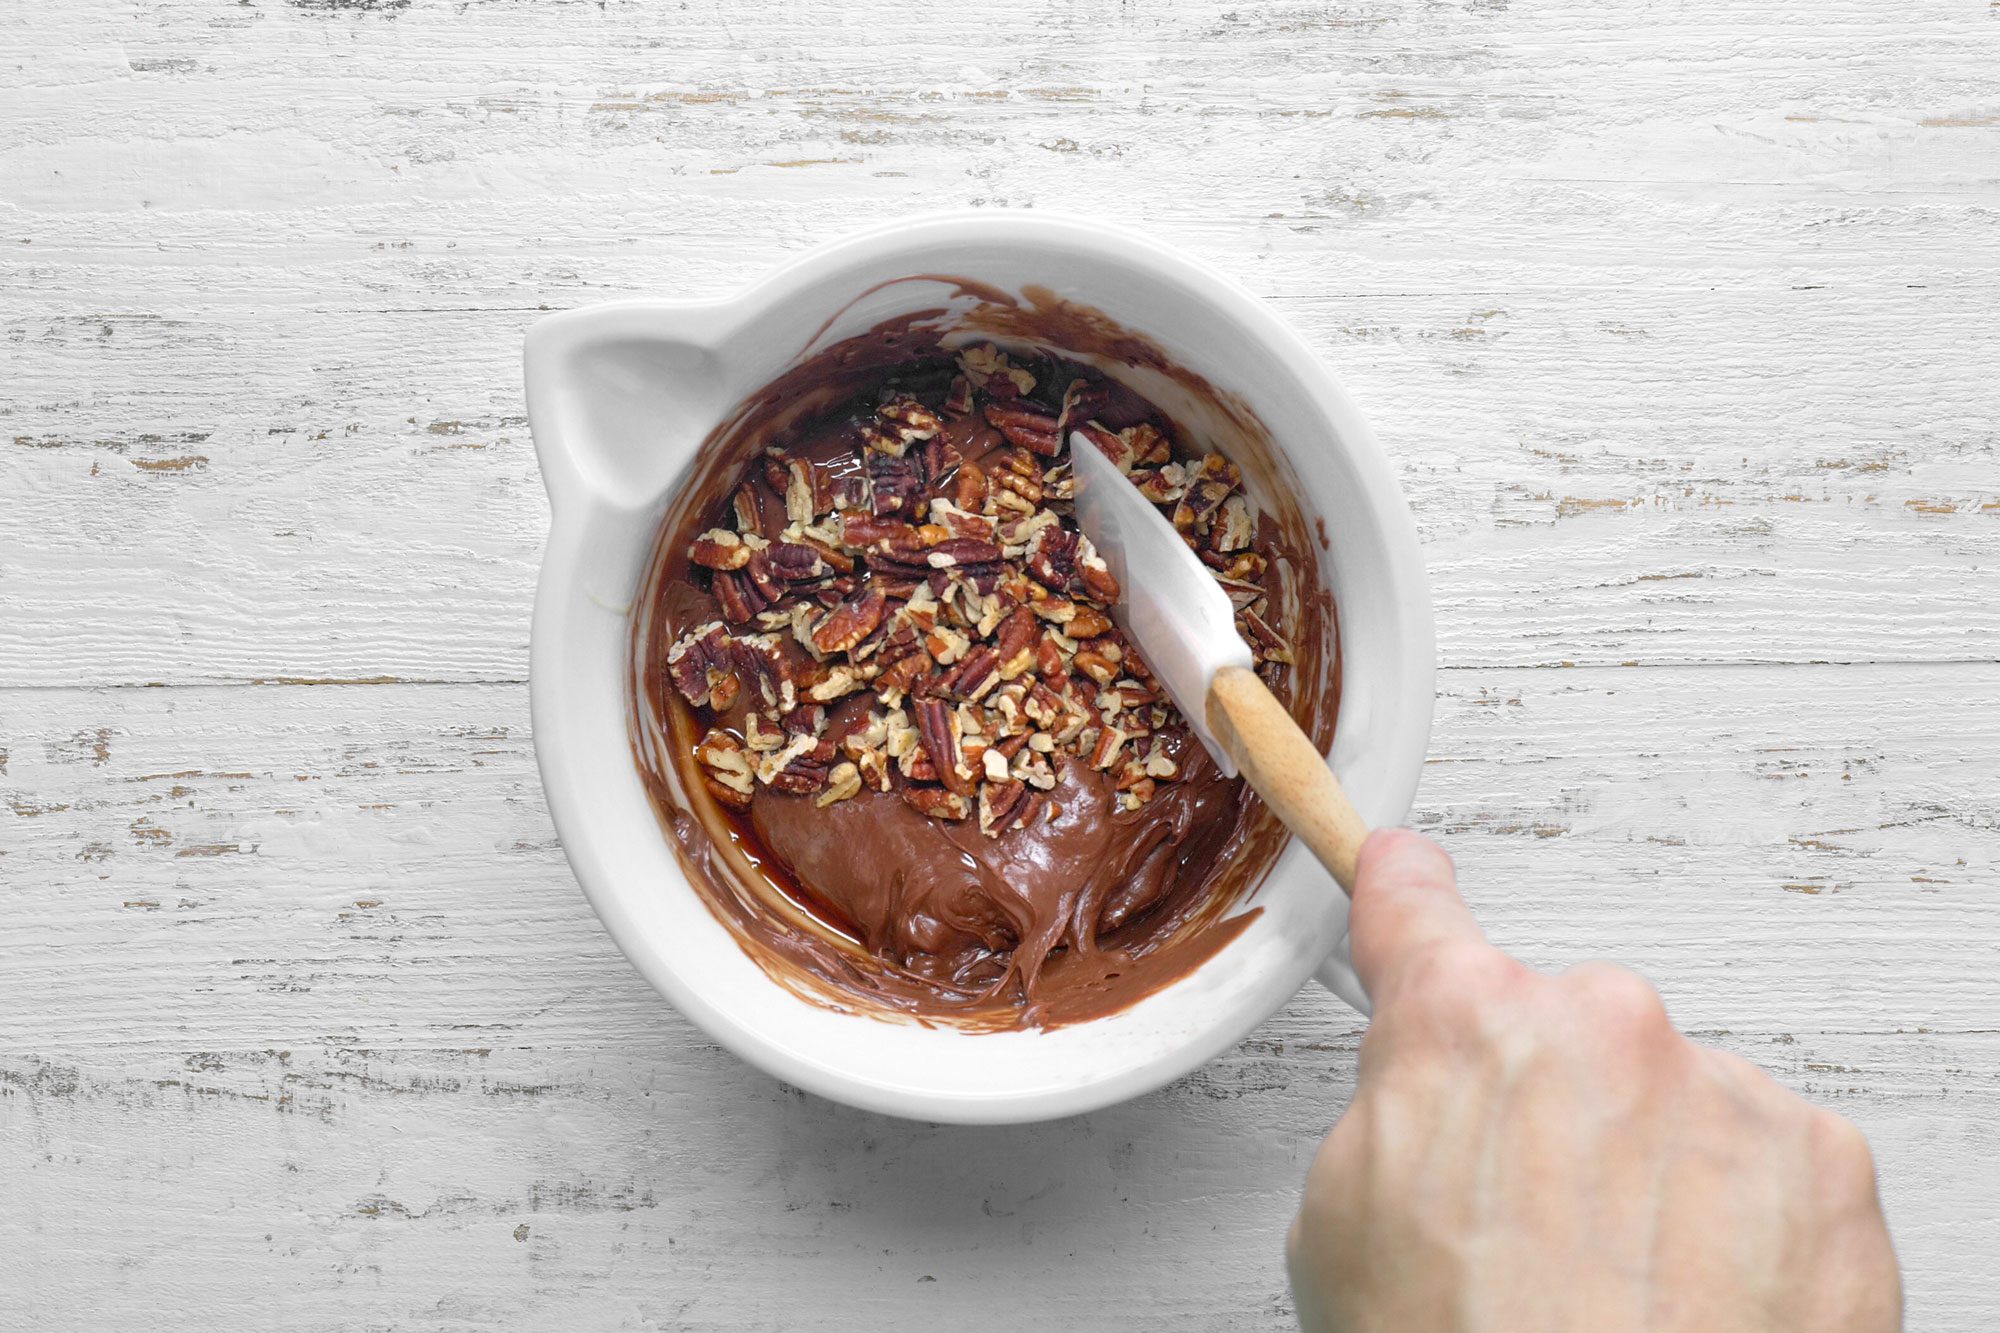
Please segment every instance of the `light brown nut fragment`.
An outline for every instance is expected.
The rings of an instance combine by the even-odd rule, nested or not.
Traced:
[[[746,482],[737,489],[732,499],[732,515],[738,531],[742,533],[758,532],[761,527],[761,514],[756,492],[752,485]]]
[[[903,799],[914,808],[929,817],[951,821],[962,821],[970,815],[972,809],[964,796],[939,787],[923,786],[908,786],[902,790]]]
[[[1101,728],[1089,758],[1090,766],[1101,771],[1110,768],[1117,758],[1119,751],[1129,738],[1128,733],[1115,726],[1107,725]]]
[[[713,570],[738,570],[747,565],[754,551],[740,534],[726,529],[716,528],[707,531],[693,541],[690,548],[689,557],[694,563]]]
[[[1263,618],[1252,611],[1247,610],[1237,617],[1238,627],[1261,661],[1290,664],[1294,661],[1293,654],[1282,638]]]
[[[755,790],[754,772],[750,757],[739,739],[729,732],[716,729],[708,732],[694,749],[695,756],[702,766],[705,785],[719,800],[733,808],[746,808],[751,802]]]
[[[818,491],[813,464],[807,459],[791,458],[786,461],[787,477],[784,495],[787,519],[790,523],[811,524],[818,516]]]
[[[886,613],[887,603],[885,596],[877,589],[870,587],[831,610],[812,634],[813,643],[823,654],[845,652],[859,644],[879,627]]]
[[[1079,650],[1073,660],[1073,666],[1101,684],[1108,684],[1119,675],[1118,665],[1103,653],[1092,649]]]
[[[1040,632],[1034,612],[1028,606],[1019,606],[1010,612],[999,627],[996,653],[998,660],[997,670],[1001,681],[1012,681],[1032,668],[1035,663],[1035,654]]]
[[[1079,640],[1093,638],[1110,632],[1113,627],[1111,620],[1102,612],[1089,606],[1079,606],[1064,627],[1064,632],[1071,637]]]
[[[1231,495],[1226,499],[1213,523],[1209,538],[1210,550],[1222,553],[1230,553],[1242,550],[1250,545],[1254,535],[1254,525],[1251,519],[1246,499],[1240,495]]]
[[[938,779],[956,794],[970,795],[972,791],[972,774],[965,766],[959,741],[961,725],[958,716],[942,700],[924,699],[916,702],[911,709],[925,751],[930,758]]]
[[[815,806],[821,808],[851,798],[859,793],[862,783],[860,770],[854,762],[843,762],[832,768],[828,775],[826,789],[815,799]]]

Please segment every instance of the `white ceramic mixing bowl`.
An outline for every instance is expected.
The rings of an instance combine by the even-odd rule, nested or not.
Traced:
[[[1165,1085],[1239,1042],[1315,974],[1353,1004],[1366,1004],[1345,959],[1346,899],[1302,846],[1290,845],[1252,899],[1263,915],[1194,973],[1112,1016],[1052,1031],[971,1033],[835,1012],[798,998],[747,957],[690,885],[649,803],[630,751],[627,681],[633,602],[669,499],[701,442],[739,403],[809,353],[899,315],[945,304],[952,288],[910,276],[947,273],[1016,293],[1033,284],[1100,310],[1255,411],[1296,472],[1304,510],[1323,519],[1330,539],[1321,571],[1338,605],[1344,676],[1332,762],[1365,820],[1388,825],[1405,819],[1426,749],[1434,695],[1434,628],[1413,520],[1375,438],[1310,347],[1254,295],[1198,261],[1142,236],[1086,221],[1008,211],[917,218],[834,243],[798,258],[748,290],[722,300],[617,302],[551,316],[529,330],[525,353],[529,419],[554,514],[532,624],[532,695],[535,742],[549,804],[568,857],[595,910],[636,968],[687,1017],[747,1061],[790,1083],[855,1106],[924,1120],[1026,1122],[1093,1110]]]

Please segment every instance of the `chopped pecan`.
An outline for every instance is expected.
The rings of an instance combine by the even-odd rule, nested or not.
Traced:
[[[775,569],[772,561],[770,548],[755,550],[738,577],[744,578],[762,600],[766,607],[784,598],[788,591],[786,581]]]
[[[990,516],[964,509],[952,501],[940,498],[933,501],[930,508],[931,525],[940,526],[950,536],[992,540],[997,526],[996,520]]]
[[[1034,454],[1024,449],[1014,449],[989,475],[990,481],[1013,495],[1030,509],[1041,504],[1044,498],[1041,470]]]
[[[809,459],[791,458],[786,461],[786,482],[783,492],[787,518],[792,523],[809,524],[815,521],[822,508],[823,485],[817,477],[817,471]]]
[[[815,806],[821,808],[851,798],[859,793],[862,784],[860,770],[854,762],[842,762],[831,769],[827,776],[826,787],[815,800]]]
[[[943,406],[944,410],[958,416],[968,415],[972,411],[973,405],[972,385],[970,381],[963,373],[954,377],[947,392]]]
[[[1119,675],[1118,664],[1101,653],[1087,648],[1076,653],[1072,665],[1100,684],[1108,684]]]
[[[991,344],[967,346],[959,355],[959,363],[964,374],[977,386],[998,397],[1014,397],[1032,392],[1036,381],[1031,373],[1013,365],[1007,354]]]
[[[1163,505],[1177,502],[1185,494],[1187,487],[1185,471],[1180,465],[1170,463],[1159,468],[1136,470],[1130,474],[1133,484],[1153,503]]]
[[[695,757],[703,767],[707,788],[725,803],[736,808],[748,807],[754,795],[755,783],[752,763],[742,743],[734,734],[718,729],[711,729],[695,747]]]
[[[960,724],[957,715],[943,700],[923,699],[914,703],[912,712],[925,751],[930,758],[939,780],[954,793],[968,795],[972,793],[971,773],[965,769],[960,743]]]
[[[754,487],[747,482],[738,487],[732,498],[732,516],[740,533],[760,532],[762,522],[760,506]]]
[[[1079,563],[1078,582],[1082,593],[1105,605],[1115,604],[1120,594],[1120,585],[1101,559],[1092,553],[1088,553]]]
[[[724,620],[731,624],[746,624],[753,616],[767,607],[768,603],[740,573],[719,570],[713,577],[713,589]]]
[[[881,624],[886,612],[886,598],[878,589],[869,588],[832,609],[812,633],[813,644],[823,653],[845,652],[864,640]]]
[[[1003,558],[1001,548],[989,541],[970,537],[957,537],[940,542],[925,553],[924,560],[933,570],[996,564]]]
[[[999,626],[997,651],[998,673],[1002,680],[1014,680],[1034,666],[1037,643],[1040,636],[1039,626],[1034,612],[1028,606],[1017,606]]]
[[[964,462],[962,454],[949,440],[939,437],[924,442],[921,452],[923,474],[930,487],[941,487]]]
[[[857,548],[887,548],[891,545],[918,545],[914,525],[896,519],[852,511],[840,514],[840,532],[842,544]]]
[[[728,636],[722,623],[710,621],[686,633],[668,648],[667,661],[669,677],[686,700],[695,707],[709,706],[712,688],[711,673],[730,670],[727,654]]]
[[[1115,726],[1107,725],[1101,728],[1088,760],[1092,768],[1100,770],[1108,769],[1115,761],[1119,751],[1129,738],[1128,733]]]
[[[945,676],[939,678],[934,687],[935,692],[974,701],[979,700],[999,682],[999,654],[991,647],[980,646],[971,649]]]
[[[735,570],[743,568],[751,559],[753,550],[740,534],[726,529],[717,528],[709,530],[694,540],[690,547],[689,556],[694,563],[713,570]]]
[[[1025,783],[1010,779],[982,784],[978,799],[979,828],[989,837],[998,837],[1001,833],[1023,825],[1030,810],[1031,794]]]
[[[1044,634],[1036,646],[1036,668],[1043,680],[1058,684],[1068,673],[1068,660],[1061,647],[1052,635]]]
[[[1293,662],[1293,654],[1282,638],[1262,617],[1247,609],[1236,618],[1238,627],[1261,661],[1289,664]]]
[[[990,402],[984,412],[987,422],[998,430],[1009,444],[1028,450],[1043,457],[1053,457],[1061,451],[1061,443],[1057,417],[1031,401],[1018,399],[1006,403]]]
[[[1102,612],[1090,606],[1078,606],[1064,627],[1065,633],[1076,640],[1094,638],[1109,632],[1113,627],[1111,620]]]
[[[1069,593],[1076,578],[1079,538],[1077,534],[1059,526],[1051,525],[1040,529],[1030,543],[1027,554],[1027,568],[1036,579],[1053,592]]]
[[[873,510],[877,515],[914,514],[925,484],[916,460],[871,451],[868,455],[868,470],[873,496]]]
[[[920,647],[886,667],[877,678],[875,684],[878,693],[896,692],[905,693],[910,692],[932,667],[933,661],[925,650]]]
[[[769,569],[779,577],[789,582],[800,582],[824,577],[832,569],[820,550],[813,546],[798,542],[780,541],[773,544],[762,554]]]
[[[1219,553],[1230,553],[1242,550],[1250,544],[1254,535],[1254,527],[1245,498],[1240,495],[1230,495],[1224,502],[1212,525],[1209,536],[1209,550]]]
[[[942,420],[918,400],[907,395],[898,395],[883,403],[877,410],[877,420],[863,427],[861,433],[864,443],[870,451],[893,458],[902,458],[912,443],[930,439],[943,428]]]
[[[959,821],[966,819],[972,810],[963,795],[937,787],[923,786],[909,786],[902,789],[902,798],[910,805],[925,815],[942,820]]]
[[[953,499],[958,507],[967,511],[977,511],[985,505],[988,494],[988,485],[985,471],[976,464],[968,461],[961,464],[955,477]]]

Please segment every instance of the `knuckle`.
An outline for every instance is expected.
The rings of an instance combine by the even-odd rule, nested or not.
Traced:
[[[1518,963],[1480,941],[1450,941],[1429,945],[1412,958],[1399,987],[1406,997],[1405,1001],[1426,1014],[1457,1015],[1469,1009],[1482,1008],[1526,971]]]
[[[1871,1148],[1863,1132],[1847,1118],[1822,1108],[1815,1107],[1810,1110],[1810,1145],[1815,1159],[1829,1182],[1848,1190],[1864,1185],[1871,1194],[1875,1186],[1875,1167]]]
[[[1563,979],[1573,998],[1579,1000],[1592,1021],[1630,1037],[1664,1037],[1674,1033],[1663,1002],[1653,985],[1634,971],[1611,964],[1591,961],[1568,970]]]

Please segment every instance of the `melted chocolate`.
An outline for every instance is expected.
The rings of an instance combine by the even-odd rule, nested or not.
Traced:
[[[891,792],[872,791],[820,808],[813,799],[760,788],[748,812],[725,811],[704,793],[690,753],[705,726],[665,680],[666,646],[716,613],[712,599],[692,581],[686,553],[766,444],[824,462],[852,447],[852,422],[838,409],[892,375],[908,378],[943,360],[940,310],[894,320],[808,358],[747,402],[710,438],[668,516],[641,597],[634,642],[635,754],[690,880],[753,960],[801,996],[837,1009],[989,1030],[1079,1022],[1121,1009],[1206,962],[1246,927],[1256,911],[1227,915],[1269,870],[1285,831],[1239,781],[1223,779],[1202,747],[1183,732],[1173,738],[1181,774],[1138,810],[1120,811],[1109,776],[1080,763],[1061,764],[1051,818],[990,838],[973,823],[929,819]],[[1026,309],[985,288],[965,288],[982,303],[955,323],[993,331],[1015,347],[1056,348],[1107,369],[1140,364],[1183,385],[1235,427],[1223,450],[1265,481],[1258,546],[1279,556],[1266,578],[1279,626],[1298,658],[1276,687],[1322,746],[1329,742],[1339,687],[1331,602],[1320,588],[1308,530],[1282,484],[1283,462],[1250,414],[1099,313],[1032,291]],[[975,462],[1001,446],[998,434],[975,416],[953,423],[953,444]],[[846,699],[834,717],[868,707],[866,694]],[[1149,406],[1127,394],[1134,420]]]

